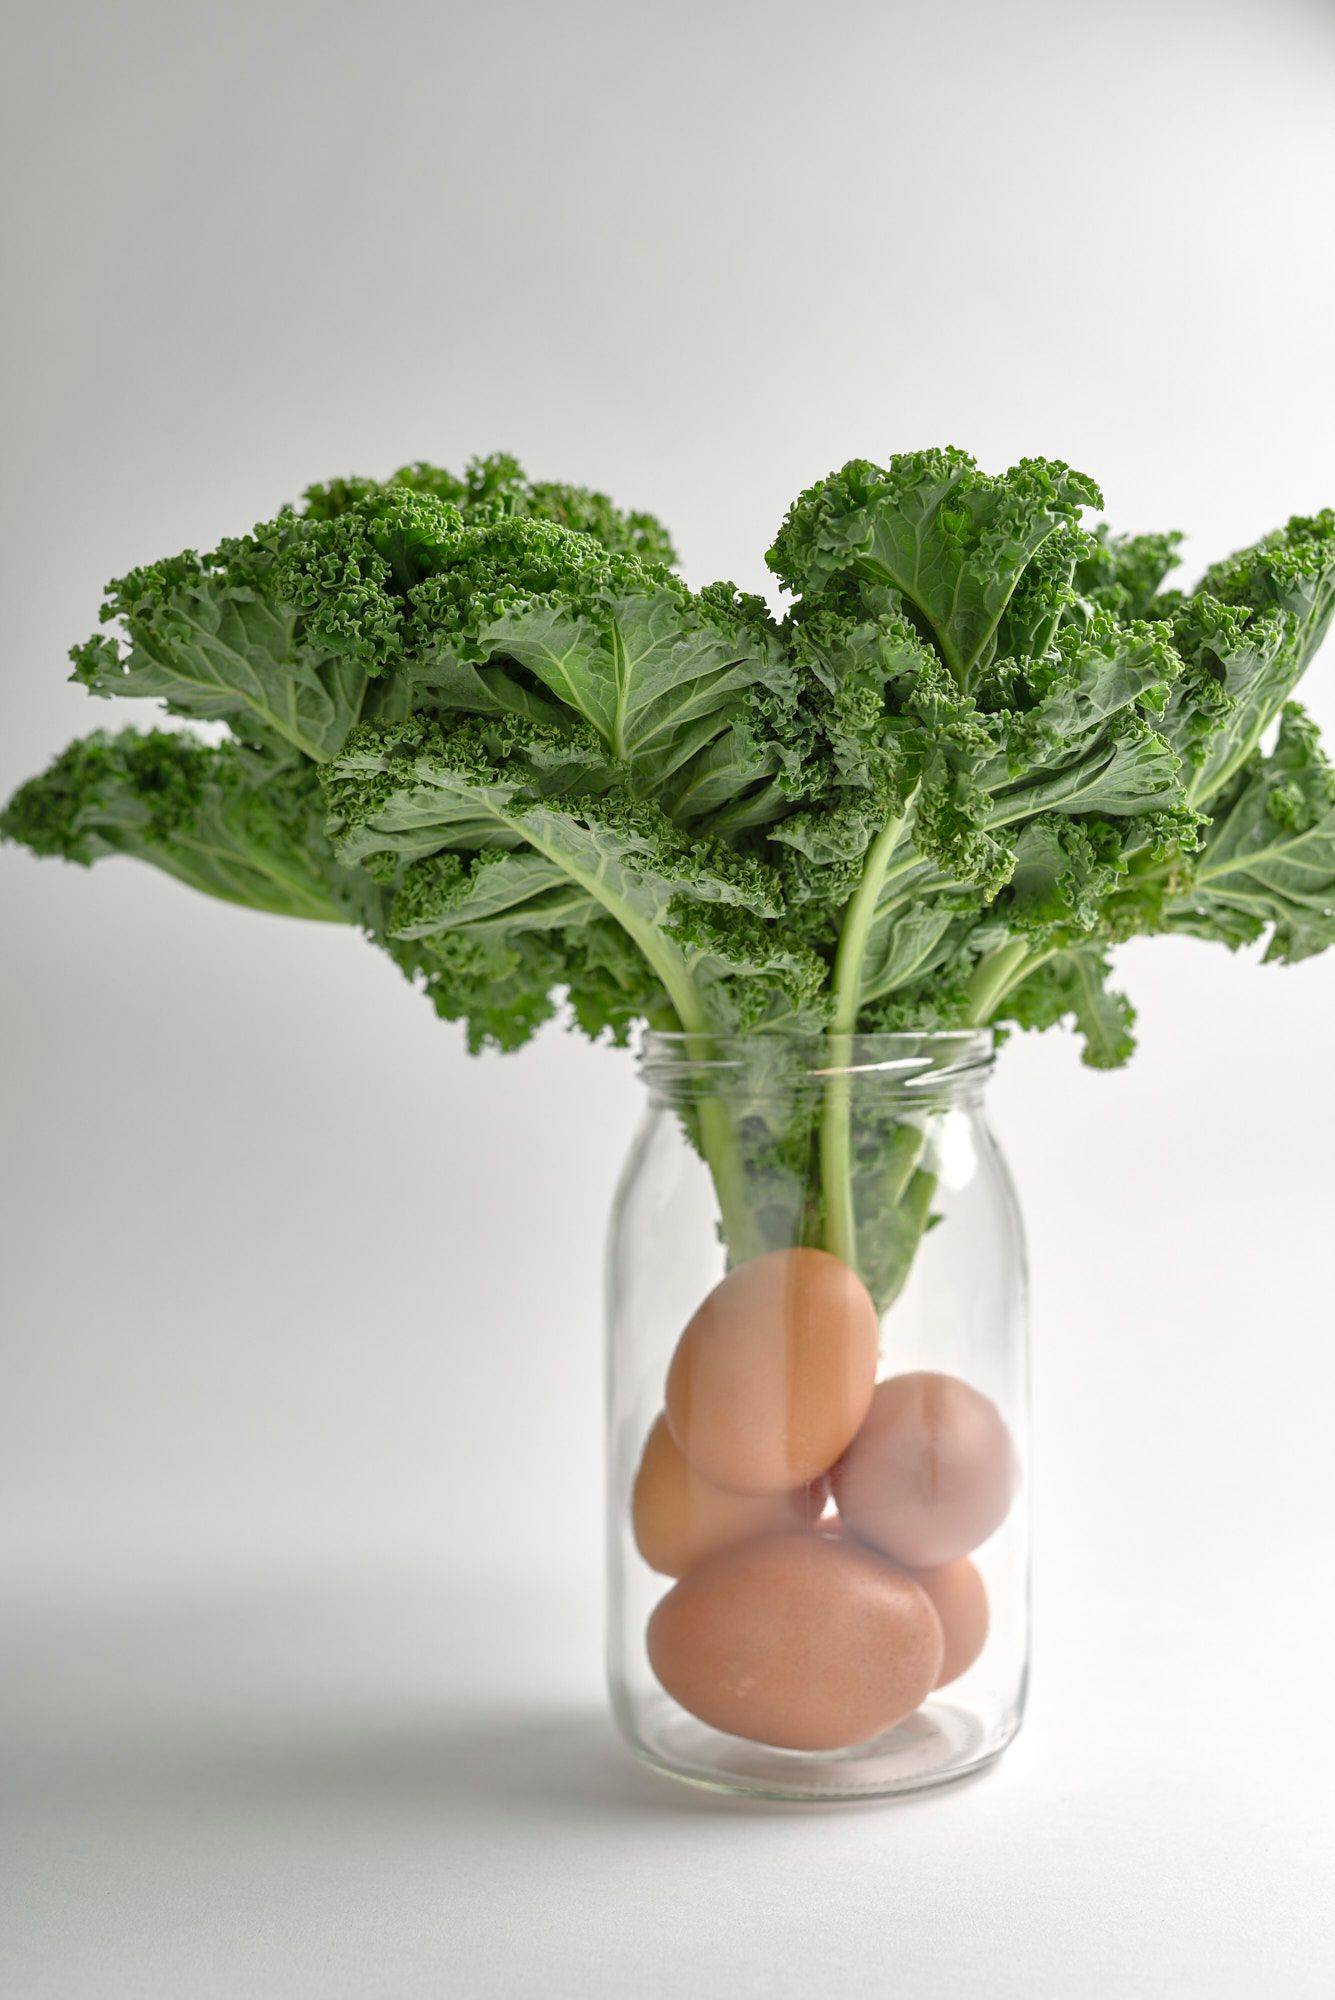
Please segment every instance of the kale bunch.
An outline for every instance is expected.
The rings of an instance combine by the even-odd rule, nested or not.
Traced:
[[[698,1031],[942,1029],[995,1022],[1038,1028],[1073,1019],[1093,1064],[1119,1064],[1131,1050],[1131,1006],[1108,987],[1111,948],[1133,934],[1181,931],[1291,962],[1335,941],[1335,777],[1308,718],[1289,698],[1335,611],[1335,514],[1300,519],[1210,570],[1191,594],[1165,588],[1179,538],[1083,527],[1099,489],[1060,462],[1027,459],[997,478],[952,448],[851,463],[798,498],[767,557],[791,604],[784,616],[724,583],[688,590],[661,524],[580,488],[529,481],[507,456],[477,461],[459,478],[428,465],[321,485],[248,535],[151,564],[110,585],[100,634],[73,651],[74,674],[94,695],[149,698],[185,720],[227,726],[221,744],[178,730],[89,736],[17,792],[0,819],[5,837],[79,863],[128,853],[212,894],[270,912],[358,925],[478,1047],[517,1048],[562,1005],[585,1032],[623,1041],[637,1021]]]
[[[79,863],[127,853],[215,896],[260,910],[358,926],[480,1047],[517,1048],[562,1006],[584,1032],[622,1042],[639,1021],[695,1036],[746,1033],[751,1054],[686,1116],[713,1180],[732,1258],[795,1241],[822,1243],[858,1267],[882,1305],[897,1295],[933,1213],[939,1120],[852,1103],[837,1066],[841,1039],[867,1032],[1077,1024],[1089,1063],[1113,1067],[1131,1052],[1132,1007],[1109,986],[1111,949],[1130,935],[1179,931],[1290,963],[1335,942],[1335,774],[1292,691],[1335,613],[1335,513],[1299,519],[1211,569],[1191,594],[1165,588],[1180,538],[1085,528],[1099,489],[1058,461],[1026,460],[995,479],[950,448],[850,464],[797,499],[767,557],[790,602],[784,616],[726,584],[687,588],[662,525],[580,488],[529,481],[508,456],[474,462],[461,477],[418,463],[385,480],[338,479],[203,557],[189,550],[112,583],[99,635],[73,650],[74,676],[96,695],[146,698],[211,731],[99,732],[73,745],[0,814],[3,836]],[[830,1036],[831,1081],[813,1084],[782,1030]]]

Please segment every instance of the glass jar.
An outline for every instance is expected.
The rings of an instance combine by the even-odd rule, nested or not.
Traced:
[[[648,1033],[640,1064],[650,1097],[614,1202],[608,1258],[609,1676],[614,1716],[633,1750],[665,1773],[731,1792],[816,1801],[909,1792],[978,1770],[1014,1737],[1023,1714],[1028,1644],[1028,1352],[1026,1254],[1013,1184],[981,1108],[994,1053],[988,1032],[917,1035],[707,1037]]]

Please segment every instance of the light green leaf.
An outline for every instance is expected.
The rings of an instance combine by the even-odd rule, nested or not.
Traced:
[[[1055,953],[1042,962],[1007,996],[999,1016],[1029,1030],[1044,1030],[1063,1021],[1072,1021],[1084,1040],[1083,1060],[1091,1067],[1105,1069],[1120,1067],[1133,1054],[1135,1012],[1125,996],[1109,988],[1110,967],[1105,949],[1095,945]]]
[[[755,619],[730,610],[720,596],[695,597],[673,580],[645,576],[630,586],[610,567],[604,580],[595,575],[588,588],[518,596],[475,624],[438,625],[417,669],[422,685],[461,707],[507,709],[549,720],[561,707],[590,726],[636,796],[654,795],[674,819],[697,821],[727,809],[734,826],[772,816],[770,784],[781,764],[748,694],[757,687],[772,692],[787,670],[778,638]],[[530,694],[511,668],[532,677],[554,701]]]
[[[1274,751],[1252,758],[1219,808],[1187,886],[1164,906],[1167,926],[1237,946],[1268,934],[1267,959],[1294,962],[1335,944],[1335,771],[1320,749],[1315,727],[1296,703],[1286,708]]]
[[[339,747],[360,713],[368,682],[365,668],[351,656],[307,648],[298,637],[296,615],[204,567],[188,568],[184,563],[159,567],[153,587],[123,601],[129,642],[123,649],[104,635],[75,650],[75,677],[100,697],[160,698],[172,713],[199,720],[228,722],[242,739],[325,761]]]
[[[214,897],[270,913],[373,927],[382,913],[383,894],[372,880],[339,864],[323,831],[324,801],[312,766],[299,761],[277,766],[257,760],[235,745],[207,746],[186,733],[124,731],[116,735],[96,733],[70,746],[46,772],[20,789],[0,818],[0,834],[28,845],[34,851],[87,865],[113,853],[139,859]]]
[[[1325,638],[1335,612],[1335,510],[1308,517],[1294,517],[1284,529],[1212,567],[1194,595],[1172,601],[1167,610],[1168,628],[1187,669],[1164,728],[1191,756],[1190,801],[1203,806],[1223,791],[1250,757]]]
[[[925,622],[949,669],[966,686],[995,656],[998,627],[1030,561],[1054,530],[1075,526],[1083,507],[1101,503],[1095,484],[1058,461],[1024,460],[998,478],[987,477],[966,453],[949,449],[896,455],[884,469],[856,460],[802,496],[790,512],[768,557],[772,568],[791,589],[815,595],[839,578],[896,590]]]
[[[473,911],[499,925],[499,900],[513,893],[511,926],[532,903],[542,918],[563,906],[574,925],[589,920],[591,903],[616,920],[668,993],[685,1027],[730,1019],[729,982],[763,975],[768,987],[819,982],[819,960],[765,929],[782,908],[778,877],[757,860],[736,855],[720,843],[688,838],[654,805],[633,799],[605,781],[598,792],[576,788],[591,731],[567,737],[510,719],[498,723],[466,722],[447,730],[417,723],[382,731],[361,729],[327,775],[331,833],[344,859],[381,861],[390,856],[419,864],[408,882],[423,881],[421,857],[484,847],[514,852],[514,867],[496,862],[495,892],[485,868],[456,874],[447,859],[437,864],[438,893],[415,898],[410,888],[397,914],[414,934],[455,927]],[[704,916],[714,905],[734,916]]]
[[[452,931],[509,936],[520,930],[562,930],[591,920],[601,911],[598,902],[555,863],[528,849],[505,850],[485,849],[469,859],[453,851],[435,853],[408,866],[390,910],[389,927],[396,937],[419,939]]]
[[[1148,723],[1135,715],[1122,715],[1106,730],[1080,744],[1080,755],[1054,770],[1041,770],[997,792],[988,815],[989,825],[1000,828],[1043,812],[1129,816],[1175,807],[1181,804],[1180,759],[1163,737]]]

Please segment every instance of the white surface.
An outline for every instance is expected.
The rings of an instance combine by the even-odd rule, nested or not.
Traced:
[[[1203,1602],[1173,1634],[1152,1566],[1080,1589],[1049,1622],[1049,1654],[1028,1736],[987,1776],[892,1809],[758,1806],[704,1797],[639,1768],[615,1745],[593,1686],[596,1610],[587,1599],[528,1585],[526,1597],[436,1587],[428,1578],[258,1589],[47,1615],[15,1651],[20,1752],[8,1756],[5,1813],[23,1832],[5,1877],[16,1908],[4,1991],[35,2000],[81,1995],[300,1996],[314,2000],[624,1996],[907,1995],[1328,1996],[1335,1954],[1329,1891],[1329,1734],[1313,1739],[1312,1720],[1328,1712],[1326,1677],[1312,1666],[1276,1678],[1273,1650]],[[1199,1663],[1220,1642],[1242,1658]]]
[[[638,1104],[628,1061],[552,1033],[519,1059],[473,1062],[359,940],[229,912],[124,865],[85,875],[4,852],[0,1011],[6,1120],[0,1222],[7,1355],[0,1418],[1,1991],[31,2000],[662,1995],[1041,2000],[1327,1994],[1335,1983],[1329,1883],[1335,1840],[1331,1169],[1333,966],[1271,971],[1181,942],[1124,953],[1144,1046],[1125,1075],[1091,1076],[1061,1036],[1008,1049],[994,1105],[1032,1224],[1038,1319],[1038,1652],[1030,1725],[995,1774],[897,1809],[747,1809],[678,1792],[621,1756],[602,1717],[598,1662],[598,1256],[604,1211]],[[1335,489],[1332,19],[1327,5],[750,7],[173,6],[24,8],[3,77],[12,310],[6,321],[4,786],[79,730],[119,719],[61,682],[63,648],[92,627],[101,579],[149,555],[235,529],[320,475],[510,446],[541,475],[589,479],[673,522],[693,575],[763,582],[760,554],[792,493],[844,457],[954,437],[991,464],[1052,450],[1102,476],[1118,524],[1190,526],[1193,567]],[[1335,653],[1307,696],[1335,724]]]

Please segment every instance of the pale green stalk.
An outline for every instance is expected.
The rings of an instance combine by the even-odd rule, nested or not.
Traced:
[[[980,959],[969,982],[967,1001],[967,1018],[970,1026],[982,1027],[990,1020],[1000,1001],[1030,968],[1031,948],[1025,940],[1017,938],[1008,940]]]
[[[863,962],[878,903],[892,861],[912,814],[911,798],[902,813],[887,823],[868,850],[861,879],[845,910],[834,967],[830,1052],[833,1073],[827,1080],[821,1123],[819,1150],[822,1188],[825,1204],[825,1247],[856,1269],[856,1232],[852,1180],[850,1079],[846,1071],[861,1004]]]
[[[567,855],[548,844],[531,825],[525,826],[526,837],[608,909],[639,948],[666,991],[688,1043],[688,1052],[694,1061],[705,1059],[711,1026],[686,959],[659,929],[633,912],[621,899],[611,895],[597,873],[575,867]],[[725,1106],[707,1093],[702,1095],[697,1112],[700,1142],[718,1197],[723,1235],[733,1259],[739,1261],[763,1248],[747,1196],[744,1171],[737,1151],[736,1136]]]

